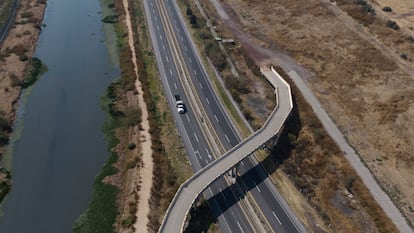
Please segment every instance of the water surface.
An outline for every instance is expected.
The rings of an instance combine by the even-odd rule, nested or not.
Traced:
[[[110,64],[104,40],[105,36],[100,14],[101,8],[98,0],[49,0],[44,22],[46,25],[41,34],[36,54],[48,67],[49,71],[36,83],[27,98],[26,104],[19,106],[19,110],[23,124],[20,137],[15,143],[12,158],[13,187],[3,206],[4,216],[0,217],[0,233],[59,233],[72,232],[73,223],[86,207],[91,197],[93,181],[108,156],[101,129],[105,116],[100,106],[100,98],[109,84],[119,73],[118,69]]]

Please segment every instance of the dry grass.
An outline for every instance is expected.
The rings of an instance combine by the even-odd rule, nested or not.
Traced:
[[[413,66],[410,60],[413,52],[413,46],[407,39],[406,30],[394,30],[385,26],[386,19],[378,16],[364,26],[345,14],[349,11],[351,16],[358,17],[360,9],[351,0],[337,1],[337,6],[326,1],[314,0],[306,1],[296,0],[292,1],[270,0],[263,4],[259,1],[246,0],[242,1],[225,0],[225,5],[234,10],[232,17],[238,20],[242,27],[257,39],[265,47],[285,51],[303,66],[313,72],[315,78],[309,79],[309,84],[324,107],[378,180],[407,218],[412,222],[414,218],[414,195],[412,191],[414,173],[412,168],[414,149],[414,101],[410,94],[414,92]],[[402,51],[407,52],[408,60],[399,58]],[[363,22],[365,15],[357,19]],[[344,13],[338,6],[344,9]]]
[[[302,194],[315,209],[330,232],[399,232],[372,197],[367,189],[331,138],[329,137],[310,107],[300,94],[297,88],[290,82],[294,95],[296,107],[282,134],[279,142],[273,150],[270,156],[265,162],[272,162],[278,165]],[[344,199],[344,203],[337,203],[334,198],[338,192]],[[289,80],[288,76],[279,68],[285,79]]]

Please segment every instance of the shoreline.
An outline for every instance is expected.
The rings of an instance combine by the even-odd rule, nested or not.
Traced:
[[[18,3],[15,17],[12,21],[12,24],[3,41],[0,45],[0,100],[0,123],[2,123],[0,130],[0,134],[2,141],[0,141],[0,163],[6,150],[9,145],[8,140],[9,140],[13,129],[12,127],[16,119],[17,105],[21,96],[22,91],[25,87],[26,78],[29,78],[29,74],[33,71],[34,67],[31,66],[31,62],[36,49],[47,5],[45,0],[41,0],[34,2],[27,0],[22,0]],[[10,190],[12,184],[11,179],[10,172],[4,169],[0,165],[0,203]]]

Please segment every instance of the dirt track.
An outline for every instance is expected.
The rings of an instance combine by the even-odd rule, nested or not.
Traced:
[[[153,179],[152,145],[151,136],[149,132],[149,126],[147,106],[144,100],[143,92],[141,83],[139,79],[134,42],[133,34],[131,23],[131,17],[128,9],[128,0],[123,0],[123,3],[125,11],[125,19],[128,31],[128,43],[132,53],[132,59],[134,66],[134,71],[136,75],[136,80],[135,84],[138,95],[138,103],[142,113],[141,118],[140,143],[142,154],[142,166],[140,169],[140,189],[138,193],[139,199],[136,215],[137,219],[134,225],[136,232],[148,232],[148,216],[150,212],[150,206],[149,202],[151,195],[151,191]]]
[[[223,5],[226,12],[232,20],[225,23],[233,32],[242,34],[246,32],[253,37],[239,37],[240,42],[247,50],[254,51],[253,56],[258,63],[267,63],[280,64],[288,71],[293,67],[299,68],[297,62],[308,70],[301,73],[331,116],[352,145],[393,199],[403,209],[406,216],[413,222],[414,195],[412,191],[414,174],[412,168],[414,164],[414,95],[413,65],[410,60],[406,61],[400,58],[401,51],[406,51],[412,58],[411,49],[400,50],[405,47],[409,48],[409,42],[403,40],[395,44],[395,37],[403,38],[404,29],[397,32],[385,27],[382,20],[377,20],[371,25],[364,28],[333,4],[318,0],[306,1],[282,1],[278,0],[260,1],[247,0],[241,1],[226,0]],[[279,51],[289,54],[294,60],[288,58]],[[384,37],[388,33],[390,37]]]

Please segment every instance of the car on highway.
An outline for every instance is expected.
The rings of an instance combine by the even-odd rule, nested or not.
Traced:
[[[176,103],[176,107],[179,114],[183,114],[187,111],[186,110],[183,100],[182,101],[179,95],[175,95]]]

